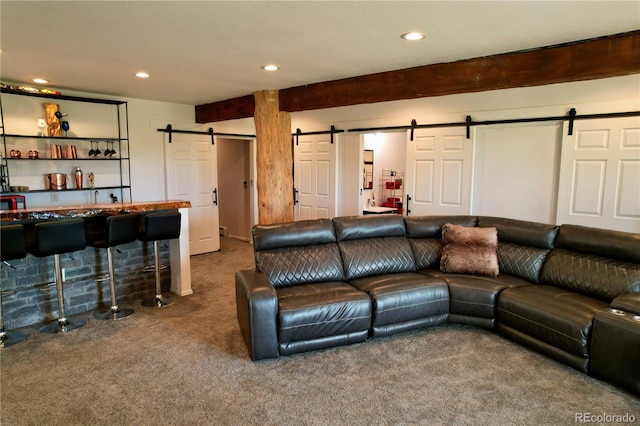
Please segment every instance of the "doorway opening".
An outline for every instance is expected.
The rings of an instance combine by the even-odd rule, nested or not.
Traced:
[[[391,195],[387,189],[385,175],[392,171],[404,175],[406,164],[406,132],[392,132],[369,134],[363,134],[362,139],[363,155],[367,153],[373,158],[371,166],[372,170],[367,178],[367,183],[362,185],[361,209],[365,210],[374,206],[386,205]],[[365,158],[363,169],[368,171]],[[397,191],[394,185],[394,191]]]
[[[253,213],[254,185],[252,159],[252,140],[244,139],[222,138],[218,137],[216,141],[218,145],[218,160],[219,216],[220,235],[245,241],[251,241],[251,229],[253,222]]]

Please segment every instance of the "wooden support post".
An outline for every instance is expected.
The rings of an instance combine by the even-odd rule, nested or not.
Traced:
[[[291,138],[291,122],[290,113],[279,111],[279,91],[267,90],[254,93],[255,103],[254,121],[256,130],[257,158],[258,220],[260,224],[270,224],[293,221],[293,178],[292,174],[293,160]]]

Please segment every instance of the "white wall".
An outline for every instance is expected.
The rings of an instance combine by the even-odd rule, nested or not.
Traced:
[[[158,132],[158,128],[171,124],[173,128],[177,129],[193,127],[195,119],[194,106],[136,99],[124,99],[129,101],[129,120],[130,142],[132,196],[133,202],[166,200],[166,188],[163,138],[167,137],[166,133]]]

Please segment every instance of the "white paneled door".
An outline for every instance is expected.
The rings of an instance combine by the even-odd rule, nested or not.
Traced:
[[[336,206],[336,145],[339,135],[334,135],[334,141],[332,145],[330,133],[320,135],[304,135],[298,137],[298,143],[294,145],[294,186],[296,193],[294,197],[294,220],[302,220],[324,218],[331,218],[335,216]]]
[[[413,141],[407,132],[407,170],[405,174],[407,195],[411,200],[405,199],[407,215],[417,216],[424,215],[467,215],[471,213],[471,193],[473,162],[474,133],[472,128],[471,139],[466,139],[466,127],[453,127],[449,128],[415,129]]]
[[[217,182],[217,158],[216,145],[212,144],[211,135],[202,135],[172,133],[172,143],[168,142],[168,134],[164,136],[167,185],[167,199],[174,199],[187,200],[191,202],[191,207],[189,215],[190,256],[220,250]]]
[[[568,135],[566,122],[563,130],[563,134],[558,199],[557,224],[565,223],[582,225],[631,232],[640,232],[640,117],[622,118],[582,120],[574,121],[573,135]]]

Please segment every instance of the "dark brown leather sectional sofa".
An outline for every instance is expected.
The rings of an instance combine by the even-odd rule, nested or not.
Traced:
[[[640,235],[573,225],[558,226],[503,218],[478,216],[440,216],[404,217],[397,215],[346,217],[254,226],[253,235],[256,269],[236,272],[236,296],[238,321],[252,361],[341,345],[447,323],[468,324],[492,330],[582,371],[640,394]],[[497,254],[500,273],[496,276],[441,272],[442,229],[445,224],[497,229]]]

